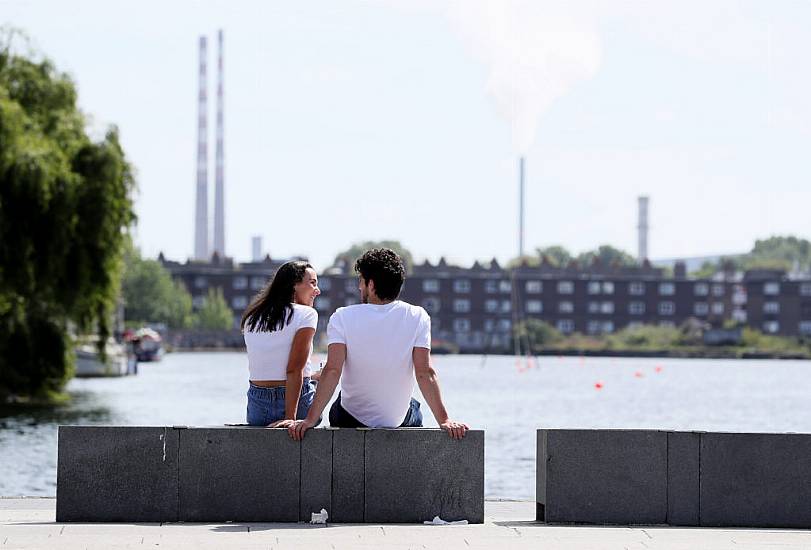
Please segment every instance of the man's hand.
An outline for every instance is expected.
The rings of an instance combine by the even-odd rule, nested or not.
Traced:
[[[265,427],[270,428],[288,428],[294,424],[295,420],[288,419],[284,419],[272,423]]]
[[[288,430],[291,438],[297,441],[301,441],[304,437],[305,431],[314,427],[315,423],[305,419],[303,420],[290,421],[293,422],[288,426]]]
[[[450,437],[454,439],[462,439],[465,435],[466,431],[470,429],[468,425],[464,423],[455,421],[449,419],[444,422],[440,424],[440,428],[447,431]]]

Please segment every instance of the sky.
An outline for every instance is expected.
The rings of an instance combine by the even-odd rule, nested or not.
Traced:
[[[462,265],[494,257],[503,262],[517,255],[518,157],[526,156],[526,251],[559,243],[577,253],[607,242],[636,254],[637,196],[650,196],[650,257],[675,258],[747,251],[756,239],[784,233],[811,238],[811,164],[811,77],[807,57],[811,47],[811,3],[798,1],[625,1],[415,0],[276,2],[266,1],[188,1],[0,0],[0,23],[25,30],[37,50],[74,78],[94,136],[114,123],[138,178],[136,241],[145,255],[185,260],[193,252],[198,36],[209,36],[210,205],[213,217],[215,47],[218,28],[225,36],[226,253],[239,261],[251,260],[251,236],[262,235],[265,251],[275,258],[305,255],[321,269],[329,265],[336,253],[359,241],[398,239],[419,259],[438,260],[441,256]]]

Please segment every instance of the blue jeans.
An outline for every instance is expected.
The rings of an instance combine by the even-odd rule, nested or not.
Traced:
[[[339,394],[329,411],[329,419],[331,427],[347,428],[367,427],[345,410],[341,404],[341,394]],[[420,409],[420,403],[411,397],[409,408],[403,421],[399,427],[422,427],[423,418]]]
[[[251,384],[247,393],[247,423],[252,426],[264,426],[285,418],[285,387],[281,386],[266,388]],[[316,389],[316,383],[309,378],[304,377],[297,409],[296,418],[301,419],[305,418],[313,401]]]

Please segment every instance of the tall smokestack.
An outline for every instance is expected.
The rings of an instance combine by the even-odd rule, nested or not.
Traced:
[[[262,236],[252,236],[252,262],[260,262],[262,259]]]
[[[638,200],[638,261],[641,263],[648,259],[648,232],[649,228],[648,223],[648,214],[649,198],[646,196],[639,196]]]
[[[199,81],[198,104],[198,139],[197,150],[195,230],[194,257],[199,260],[209,260],[209,254],[207,180],[207,69],[206,65],[207,53],[207,42],[205,36],[200,36],[199,41]]]
[[[518,252],[520,258],[524,256],[524,238],[525,226],[524,217],[525,205],[524,207],[525,199],[525,185],[524,181],[525,169],[525,161],[523,155],[519,161],[519,247]]]
[[[218,31],[218,73],[217,96],[216,141],[216,165],[215,188],[214,229],[214,251],[221,257],[225,257],[225,224],[224,201],[224,139],[223,70],[223,30]]]

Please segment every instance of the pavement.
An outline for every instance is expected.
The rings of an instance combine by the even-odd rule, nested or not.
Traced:
[[[191,548],[198,550],[213,548],[240,548],[328,550],[377,548],[394,549],[435,549],[440,550],[505,549],[682,549],[686,550],[715,549],[811,549],[811,531],[778,529],[748,529],[682,528],[659,526],[634,527],[549,525],[534,522],[535,503],[522,501],[487,501],[485,507],[485,523],[480,525],[433,526],[405,524],[330,524],[323,526],[304,524],[244,523],[207,524],[187,523],[55,523],[55,498],[0,498],[0,549],[48,549]]]

